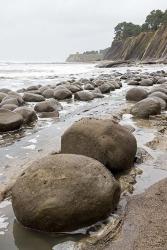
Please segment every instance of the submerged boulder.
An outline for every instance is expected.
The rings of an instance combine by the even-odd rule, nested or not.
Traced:
[[[143,100],[142,100],[134,105],[131,109],[131,114],[136,117],[143,118],[149,118],[150,115],[156,115],[161,113],[161,107],[160,102],[155,99],[151,98],[147,98]]]
[[[144,89],[140,87],[134,87],[136,88],[131,88],[131,89],[127,91],[126,96],[126,100],[131,101],[139,101],[146,98],[148,96],[148,92]]]
[[[4,132],[16,130],[20,128],[23,123],[23,119],[21,115],[6,109],[2,109],[4,108],[0,109],[0,132]]]
[[[61,142],[61,153],[68,153],[85,155],[93,158],[99,161],[112,171],[117,171],[126,169],[130,168],[133,164],[137,148],[136,141],[135,137],[122,126],[118,124],[112,120],[105,120],[85,118],[75,123],[66,131],[62,137]]]
[[[91,225],[100,220],[104,219],[116,208],[120,195],[120,186],[111,174],[102,164],[95,160],[81,155],[57,154],[55,155],[50,155],[33,163],[17,180],[12,190],[12,204],[16,217],[24,226],[43,231],[52,232],[63,232],[72,231],[87,226]]]

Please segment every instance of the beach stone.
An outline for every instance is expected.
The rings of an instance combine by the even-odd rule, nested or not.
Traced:
[[[13,105],[19,106],[19,103],[17,99],[13,97],[8,97],[8,96],[4,98],[0,104],[0,107],[4,106],[2,105],[11,104],[15,104]]]
[[[134,105],[131,109],[131,114],[136,117],[143,118],[149,118],[150,115],[156,115],[161,113],[161,107],[160,103],[156,100],[152,98],[147,98],[143,100],[142,100]]]
[[[131,88],[131,89],[127,91],[126,96],[126,100],[131,101],[139,101],[146,98],[148,96],[148,92],[144,89],[140,87],[134,87],[136,88]]]
[[[0,92],[0,102],[2,102],[2,100],[8,95],[6,93]]]
[[[37,115],[41,118],[54,118],[52,119],[57,118],[59,117],[59,112],[57,111],[53,111],[51,112],[41,112]]]
[[[40,93],[42,94],[44,91],[49,89],[49,87],[47,86],[43,86],[39,88]]]
[[[155,96],[160,98],[167,102],[167,94],[163,93],[164,92],[160,92],[156,91],[158,92],[154,92],[149,95],[149,97],[154,97]]]
[[[18,105],[21,106],[24,104],[24,101],[22,97],[19,93],[12,91],[10,91],[7,96],[2,100],[4,101],[10,99],[14,99],[12,98],[17,99]]]
[[[117,82],[112,82],[112,86],[113,85],[115,89],[120,89],[121,87],[119,83]]]
[[[148,97],[154,100],[158,101],[161,107],[161,110],[165,110],[167,106],[167,105],[166,101],[159,97],[155,96],[150,96]]]
[[[60,88],[56,88],[54,92],[54,98],[56,98],[58,100],[62,100],[72,98],[72,92],[66,88],[65,87],[61,87],[60,85]]]
[[[98,87],[105,83],[104,80],[102,80],[98,79],[100,80],[94,80],[94,82],[93,82],[96,87]]]
[[[58,113],[57,106],[57,105],[52,102],[51,103],[48,99],[47,101],[40,102],[35,105],[34,110],[37,112],[50,112],[57,111]]]
[[[17,220],[25,226],[33,229],[50,232],[64,232],[76,230],[80,228],[89,226],[108,217],[114,210],[118,203],[120,195],[120,186],[109,171],[99,162],[86,156],[63,154],[53,154],[32,163],[18,179],[12,189],[12,204]]]
[[[10,110],[11,111],[15,110],[18,106],[14,104],[5,104],[1,107],[4,109]]]
[[[132,81],[128,81],[128,85],[136,85],[134,86],[139,85],[139,82],[135,80],[130,80]]]
[[[37,85],[33,86],[29,86],[26,90],[27,91],[32,91],[40,89],[39,88],[39,86],[35,86]]]
[[[89,157],[93,158],[99,161],[112,171],[118,171],[130,168],[133,164],[133,163],[137,148],[136,141],[135,137],[122,126],[118,124],[112,120],[103,120],[92,118],[84,118],[79,121],[74,123],[63,135],[61,139],[61,153],[71,153],[85,155]]]
[[[31,108],[27,107],[19,107],[15,109],[14,112],[20,114],[22,117],[25,124],[26,122],[26,124],[34,122],[38,120],[38,118],[35,111]]]
[[[150,93],[159,92],[161,92],[167,94],[167,89],[165,87],[161,86],[160,87],[156,87],[151,90]]]
[[[103,83],[100,87],[99,85],[99,88],[102,94],[107,93],[109,93],[111,89],[111,84],[107,83]]]
[[[139,84],[141,86],[152,86],[153,84],[153,80],[148,79],[144,79],[140,81]]]
[[[52,89],[47,89],[43,91],[42,95],[46,98],[53,98],[54,96],[54,90]]]
[[[12,91],[11,90],[6,88],[2,88],[1,87],[0,92],[8,94],[8,92]]]
[[[40,102],[45,100],[45,98],[41,95],[32,93],[28,92],[30,93],[26,92],[25,92],[23,96],[23,100],[26,102]]]
[[[23,120],[21,115],[6,109],[1,108],[0,111],[0,132],[4,132],[16,130],[20,128],[23,123]]]
[[[91,84],[89,83],[85,85],[84,88],[86,90],[94,90],[94,86]]]
[[[66,87],[73,93],[75,93],[82,90],[82,87],[81,87],[77,85],[73,85],[71,84]]]
[[[74,94],[74,99],[82,101],[90,101],[94,99],[94,95],[89,91],[88,90],[85,90],[77,92]]]

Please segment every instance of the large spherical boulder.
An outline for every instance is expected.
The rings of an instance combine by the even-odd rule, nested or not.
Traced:
[[[64,232],[75,230],[92,224],[107,217],[116,207],[120,196],[120,189],[119,185],[108,170],[100,163],[93,159],[84,156],[76,155],[65,155],[57,154],[55,155],[50,155],[33,163],[18,179],[12,189],[12,201],[13,207],[16,217],[24,226],[39,230],[53,232]]]
[[[17,108],[13,111],[21,115],[23,119],[24,123],[28,124],[36,121],[37,119],[38,121],[38,118],[35,111],[31,108],[27,107],[19,107]]]
[[[161,107],[160,103],[156,100],[152,98],[147,98],[143,100],[142,100],[134,105],[131,109],[131,114],[136,117],[143,118],[149,118],[150,115],[156,115],[161,113]]]
[[[90,101],[94,99],[94,95],[89,91],[85,90],[84,91],[80,91],[75,93],[74,96],[74,97],[76,100],[85,101]]]
[[[21,115],[6,109],[2,109],[4,108],[0,109],[0,132],[4,132],[16,130],[20,128],[23,123],[23,119]]]
[[[23,100],[27,102],[40,102],[45,100],[45,98],[41,95],[28,92],[25,92],[23,96]]]
[[[129,90],[128,91],[126,94],[126,100],[131,101],[139,101],[146,98],[148,96],[148,92],[144,89],[140,87],[136,87],[134,88],[133,88]]]
[[[93,158],[99,161],[112,171],[117,171],[126,169],[130,168],[133,164],[137,148],[136,141],[135,137],[130,133],[122,126],[116,123],[111,120],[105,120],[84,118],[79,121],[75,123],[66,131],[62,137],[61,142],[61,153],[71,153],[85,155]]]

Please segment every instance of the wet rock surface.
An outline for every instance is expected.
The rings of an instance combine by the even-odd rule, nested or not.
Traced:
[[[23,119],[21,115],[5,109],[0,109],[0,132],[3,132],[15,130],[19,129],[23,123]]]
[[[65,155],[57,154],[55,155],[51,155],[33,163],[18,179],[12,190],[12,202],[15,214],[17,218],[24,226],[44,231],[55,232],[71,231],[86,226],[88,226],[107,217],[116,208],[120,195],[120,189],[119,185],[109,171],[101,164],[99,162],[85,156],[73,155]]]
[[[62,137],[61,144],[61,153],[69,153],[85,155],[93,158],[99,161],[112,171],[116,171],[123,170],[130,168],[133,164],[137,148],[135,137],[122,126],[121,126],[112,120],[106,120],[92,119],[86,118],[88,119],[83,119],[75,123],[66,131]],[[126,146],[128,142],[128,147]]]

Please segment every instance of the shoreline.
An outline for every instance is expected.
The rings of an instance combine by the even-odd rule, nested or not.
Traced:
[[[113,222],[111,217],[111,223],[108,224],[109,229],[105,228],[105,232],[98,231],[95,230],[94,236],[96,243],[91,245],[91,236],[81,241],[73,247],[81,247],[81,249],[107,249],[108,245],[112,247],[112,239],[119,238],[121,228],[125,221],[124,212],[126,212],[130,202],[134,199],[137,192],[140,193],[142,192],[141,197],[145,197],[146,193],[145,189],[152,188],[151,186],[158,181],[164,178],[163,171],[165,171],[167,178],[167,173],[166,169],[161,169],[162,161],[164,166],[166,161],[159,152],[160,150],[164,151],[167,147],[165,139],[162,144],[158,143],[160,138],[165,135],[166,131],[165,127],[166,125],[166,114],[163,112],[158,121],[158,116],[145,121],[138,119],[133,119],[127,110],[134,104],[125,100],[125,92],[132,86],[127,86],[122,79],[123,83],[123,88],[105,96],[103,99],[98,99],[94,100],[90,103],[85,103],[76,107],[73,111],[73,106],[68,112],[61,116],[59,120],[54,122],[47,127],[34,131],[34,133],[26,135],[25,137],[19,139],[10,145],[0,148],[0,154],[2,157],[2,168],[5,162],[6,166],[3,170],[6,176],[0,175],[1,179],[5,184],[0,187],[3,197],[6,193],[10,195],[10,190],[11,186],[17,177],[31,162],[40,158],[48,154],[53,154],[60,150],[60,138],[64,131],[74,122],[84,117],[94,117],[104,119],[112,118],[117,120],[123,125],[130,125],[135,128],[134,134],[138,141],[138,145],[146,150],[147,154],[143,163],[135,165],[137,166],[131,171],[122,175],[122,185],[125,189],[125,193],[121,202],[125,203],[118,219],[114,222],[115,230],[113,235]],[[141,168],[143,172],[142,176],[140,171],[137,170]],[[13,158],[14,155],[18,155],[16,159]],[[153,158],[154,152],[156,152],[154,160]],[[164,117],[164,124],[161,123]],[[139,158],[145,157],[142,154]],[[4,162],[4,160],[7,154],[8,156]],[[150,180],[147,179],[150,174]],[[6,155],[4,155],[4,151],[6,151]],[[118,247],[113,249],[119,249]],[[49,139],[49,144],[47,143]],[[98,238],[100,234],[100,239]],[[143,183],[144,189],[142,186]]]

